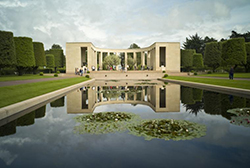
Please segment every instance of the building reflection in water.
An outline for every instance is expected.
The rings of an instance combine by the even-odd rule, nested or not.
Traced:
[[[92,113],[97,106],[105,105],[110,104],[124,104],[124,103],[128,104],[137,105],[137,104],[146,105],[152,108],[156,112],[180,112],[180,85],[173,84],[163,85],[157,85],[147,86],[137,85],[129,86],[125,85],[115,86],[107,86],[107,83],[103,83],[103,85],[98,84],[98,86],[93,85],[86,87],[85,86],[75,91],[71,92],[67,95],[67,113]]]

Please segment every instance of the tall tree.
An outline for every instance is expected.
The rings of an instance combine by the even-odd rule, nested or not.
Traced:
[[[17,65],[16,64],[16,56],[14,44],[14,39],[13,34],[12,32],[0,31],[0,68],[11,66]]]
[[[221,64],[221,43],[217,42],[210,42],[212,43],[207,43],[205,48],[204,59],[204,64],[208,66],[208,67],[212,67],[213,71],[214,72],[216,68],[218,68]]]
[[[193,55],[195,54],[195,50],[193,49],[188,49],[184,50],[181,50],[181,66],[187,70],[188,72],[190,69],[193,65]]]
[[[17,62],[17,66],[16,66],[20,76],[21,75],[22,75],[24,71],[28,68],[35,66],[35,59],[34,55],[32,39],[28,37],[14,37],[15,45],[16,56]]]
[[[33,47],[34,51],[35,61],[37,67],[41,66],[45,66],[46,64],[46,60],[45,56],[44,47],[43,43],[39,42],[33,42]]]
[[[204,42],[202,38],[203,37],[200,37],[197,33],[194,35],[188,37],[190,38],[186,38],[186,40],[183,44],[184,47],[182,48],[187,49],[195,49],[196,53],[203,53],[203,50]]]
[[[62,47],[58,44],[53,44],[51,48],[52,49],[62,49]]]
[[[249,31],[246,33],[240,34],[242,33],[237,33],[237,32],[233,30],[231,33],[230,37],[231,39],[234,38],[238,38],[243,37],[245,40],[245,42],[250,42],[250,32]]]
[[[250,70],[250,42],[246,43],[245,44],[246,49],[247,59],[246,64],[243,64],[243,65],[245,68],[245,72],[249,72]]]
[[[222,42],[222,65],[228,69],[230,67],[228,66],[242,65],[246,63],[246,53],[245,42],[244,38],[235,38]]]
[[[189,36],[190,37],[185,39],[187,40],[183,43],[183,48],[186,49],[195,49],[196,53],[201,53],[204,57],[205,44],[211,42],[216,42],[217,40],[212,37],[211,38],[207,36],[204,39],[201,37],[196,33],[195,35]]]

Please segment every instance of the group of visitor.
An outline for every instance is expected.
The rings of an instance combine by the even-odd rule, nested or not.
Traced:
[[[81,67],[83,68],[75,68],[75,75],[78,75],[83,76],[84,73],[87,73],[88,69],[86,66]]]

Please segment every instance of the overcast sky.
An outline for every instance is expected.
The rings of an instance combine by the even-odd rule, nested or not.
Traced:
[[[146,47],[155,42],[179,42],[182,44],[188,36],[197,33],[202,37],[209,36],[217,39],[226,38],[230,35],[233,29],[239,33],[245,33],[250,30],[250,0],[0,0],[0,30],[8,31],[12,31],[15,36],[25,36],[30,37],[35,41],[44,42],[45,49],[49,49],[54,43],[60,45],[65,49],[65,42],[92,42],[95,46],[103,48],[128,48],[130,44],[136,43],[141,47]]]

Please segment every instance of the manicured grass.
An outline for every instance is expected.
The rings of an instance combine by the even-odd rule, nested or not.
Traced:
[[[0,76],[0,82],[4,81],[8,81],[23,80],[35,79],[48,78],[53,78],[53,76],[42,76],[38,75],[26,74],[27,75],[19,76]]]
[[[227,73],[214,73],[210,74],[201,74],[197,76],[201,76],[214,77],[224,77],[228,78],[229,76],[229,74]],[[234,76],[234,78],[250,78],[250,73],[235,73]]]
[[[78,78],[59,79],[61,80],[48,81],[33,83],[24,84],[11,86],[1,87],[0,88],[0,107],[3,107],[12,104],[31,98],[47,93],[78,83],[89,80],[89,78],[81,77],[76,77]]]
[[[236,80],[222,79],[206,78],[202,78],[188,77],[174,76],[170,76],[165,79],[183,80],[186,81],[202,83],[215,85],[231,87],[246,89],[250,89],[250,81],[244,80]]]

